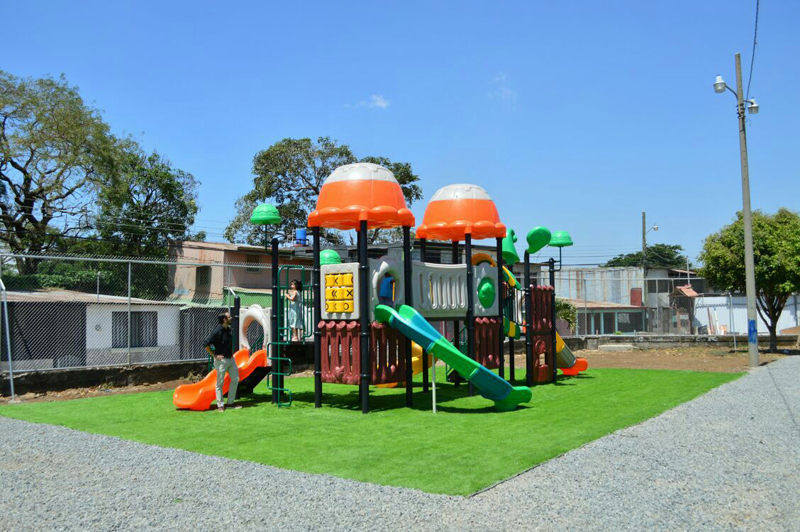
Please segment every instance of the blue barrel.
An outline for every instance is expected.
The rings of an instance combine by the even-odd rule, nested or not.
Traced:
[[[296,228],[296,245],[307,245],[308,242],[307,237],[307,228]]]

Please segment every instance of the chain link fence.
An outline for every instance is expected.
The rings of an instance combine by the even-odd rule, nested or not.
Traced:
[[[566,335],[636,335],[640,334],[693,336],[698,335],[747,335],[747,308],[745,295],[722,292],[709,285],[703,278],[684,272],[670,276],[644,275],[641,269],[632,268],[612,269],[595,268],[560,272],[556,274],[556,293],[558,298],[565,299],[576,308],[577,322],[570,328],[561,323],[558,329]],[[800,295],[793,295],[789,299],[778,323],[777,330],[791,329],[800,325]],[[768,335],[769,331],[762,320],[758,319],[758,335]],[[538,284],[549,284],[547,273],[539,274]]]
[[[273,307],[270,264],[263,262],[232,263],[156,260],[98,257],[38,257],[6,254],[0,258],[0,277],[5,287],[0,324],[0,371],[8,371],[10,350],[14,371],[42,371],[65,368],[110,366],[205,360],[204,340],[217,323],[218,313],[231,310],[238,295],[243,309],[256,303],[264,308]],[[574,305],[578,319],[571,327],[562,322],[558,326],[562,335],[635,335],[644,334],[705,335],[746,334],[746,298],[740,294],[719,293],[703,279],[690,274],[664,275],[645,274],[638,268],[565,269],[556,274],[556,296]],[[279,273],[282,299],[292,279],[303,283],[303,340],[311,341],[314,323],[310,260],[282,264]],[[778,332],[800,325],[800,295],[790,297],[778,324]],[[256,323],[246,331],[251,346],[261,347],[265,334]],[[454,332],[451,322],[435,322],[435,326],[452,339]],[[534,272],[534,284],[550,284],[547,272]],[[759,334],[768,334],[765,324],[758,319]],[[288,305],[282,305],[286,324]]]
[[[232,310],[235,296],[239,296],[242,307],[258,304],[265,308],[272,307],[271,265],[262,263],[214,263],[81,257],[42,257],[3,255],[1,274],[7,302],[2,308],[0,354],[0,372],[9,370],[9,342],[14,372],[206,360],[204,340],[217,324],[219,313]],[[305,334],[308,339],[312,331],[311,265],[293,265],[280,268],[282,296],[290,280],[296,279],[303,282]],[[253,345],[263,344],[264,332],[258,324],[254,324],[246,331]]]

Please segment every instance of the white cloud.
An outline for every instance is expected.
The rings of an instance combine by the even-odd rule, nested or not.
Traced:
[[[385,109],[389,107],[390,101],[386,99],[381,95],[372,94],[370,100],[368,107]]]
[[[488,95],[490,99],[498,101],[512,108],[515,108],[517,100],[517,92],[514,90],[509,82],[508,77],[505,73],[499,73],[492,78],[489,83],[491,89]]]
[[[355,104],[345,104],[345,108],[358,108],[362,107],[373,108],[385,109],[389,107],[391,103],[388,99],[384,98],[383,95],[373,94],[368,101],[363,100]]]

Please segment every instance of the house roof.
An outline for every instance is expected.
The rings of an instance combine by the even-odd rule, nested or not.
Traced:
[[[271,256],[271,250],[266,249],[262,246],[258,246],[243,244],[236,244],[217,242],[184,241],[172,245],[172,251],[178,254],[180,249],[185,248],[235,252]],[[285,247],[279,249],[279,256],[295,258],[299,260],[303,260],[310,256],[312,250],[312,246],[296,246],[291,248]]]
[[[74,291],[70,290],[57,290],[15,291],[7,291],[8,302],[34,302],[57,303],[87,303],[114,304],[127,305],[128,301],[127,296],[115,296]],[[175,306],[175,303],[164,301],[156,301],[137,298],[130,298],[131,305],[166,305]]]
[[[560,298],[558,299],[563,299],[570,303],[579,310],[586,308],[587,309],[598,309],[621,310],[625,309],[636,310],[643,310],[645,307],[601,301],[587,301],[582,299]]]
[[[679,286],[676,286],[674,291],[669,295],[676,296],[693,297],[698,297],[699,295],[692,287],[691,285],[683,285]]]

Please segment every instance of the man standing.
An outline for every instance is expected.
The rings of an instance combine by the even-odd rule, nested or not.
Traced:
[[[223,395],[224,377],[227,372],[230,377],[230,384],[228,392],[228,408],[242,408],[234,404],[239,380],[238,368],[232,354],[232,335],[230,327],[231,319],[230,315],[226,312],[218,315],[219,324],[205,341],[204,347],[214,359],[214,367],[217,373],[216,378],[216,398],[219,411],[224,411]]]

